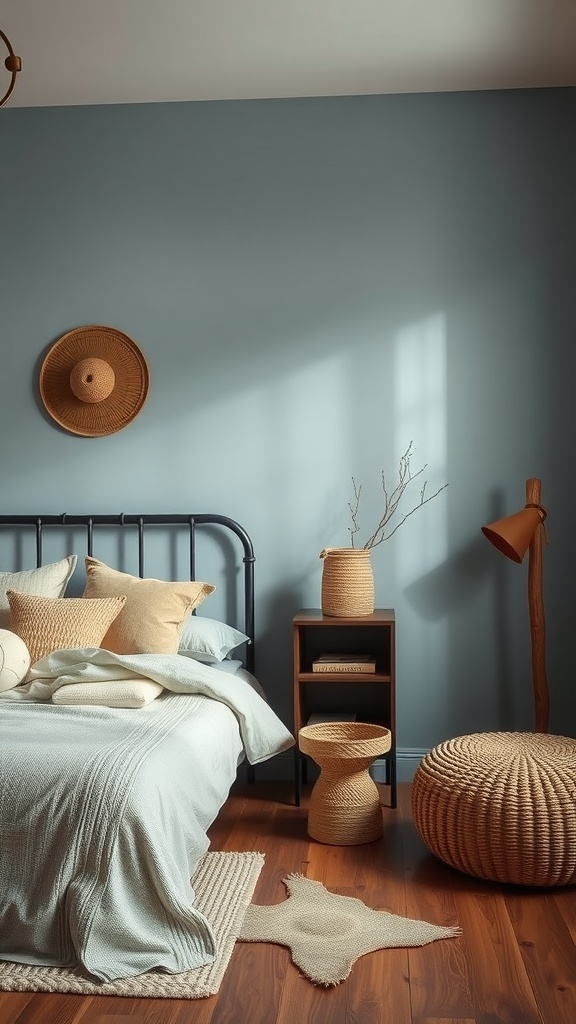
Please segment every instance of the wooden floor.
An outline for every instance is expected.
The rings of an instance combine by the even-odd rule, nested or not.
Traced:
[[[301,872],[345,895],[356,896],[374,908],[445,925],[460,925],[463,936],[414,949],[381,950],[358,959],[348,979],[330,990],[311,985],[292,964],[288,949],[275,945],[237,943],[218,995],[202,1000],[141,1000],[56,994],[0,993],[0,1024],[274,1024],[498,1024],[576,1024],[576,889],[526,890],[480,882],[449,869],[427,853],[415,831],[410,816],[410,786],[400,785],[399,809],[384,808],[384,837],[375,843],[354,847],[329,847],[309,840],[306,830],[306,797],[301,808],[294,807],[290,790],[282,784],[239,785],[211,829],[212,849],[262,851],[267,858],[253,898],[256,903],[277,903],[286,897],[282,880],[289,872]],[[381,787],[383,804],[388,798],[388,788]]]

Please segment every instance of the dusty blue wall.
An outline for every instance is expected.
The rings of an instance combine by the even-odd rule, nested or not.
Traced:
[[[532,717],[525,568],[505,562],[480,535],[480,525],[523,504],[525,478],[542,476],[551,542],[545,553],[549,676],[554,730],[576,734],[576,694],[571,663],[575,620],[573,534],[576,196],[575,89],[539,91],[1,110],[0,117],[0,273],[2,510],[13,512],[210,510],[230,514],[246,526],[256,543],[259,674],[282,717],[291,720],[291,617],[299,607],[319,605],[322,546],[346,545],[351,477],[362,483],[361,526],[367,535],[379,515],[381,470],[393,481],[400,455],[413,438],[415,469],[426,462],[430,488],[448,481],[450,487],[373,554],[378,604],[396,607],[398,622],[398,743],[406,764],[443,737],[477,729],[531,727]],[[96,441],[66,435],[45,418],[35,396],[38,361],[59,334],[84,323],[109,323],[135,338],[149,359],[152,384],[146,407],[125,431]]]

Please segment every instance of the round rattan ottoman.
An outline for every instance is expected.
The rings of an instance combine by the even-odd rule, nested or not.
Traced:
[[[299,749],[313,758],[320,767],[320,774],[312,789],[308,814],[308,832],[311,837],[323,843],[335,845],[353,845],[371,842],[382,835],[383,825],[379,791],[369,773],[369,768],[375,758],[389,750],[391,745],[391,732],[382,726],[358,722],[331,722],[305,726],[299,730]]]
[[[549,734],[517,732],[488,732],[461,736],[441,743],[425,755],[415,774],[412,790],[413,819],[421,838],[432,853],[451,866],[463,872],[486,880],[530,886],[558,886],[576,883],[576,739]]]

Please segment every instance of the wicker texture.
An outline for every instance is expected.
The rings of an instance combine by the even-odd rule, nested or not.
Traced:
[[[299,733],[299,745],[302,752],[312,757],[320,765],[321,773],[313,788],[310,800],[308,819],[308,833],[313,839],[333,845],[354,845],[373,841],[381,836],[383,828],[379,791],[369,774],[368,769],[375,758],[389,750],[391,745],[391,732],[384,727],[359,722],[343,723],[333,722],[304,726]]]
[[[46,655],[56,650],[93,647],[98,648],[111,623],[120,612],[126,601],[125,595],[100,599],[74,598],[46,598],[8,590],[7,595],[11,612],[11,630],[21,637],[28,649],[32,665]]]
[[[95,403],[103,401],[112,393],[115,385],[115,376],[113,368],[105,360],[98,358],[87,358],[79,361],[73,368],[70,374],[70,387],[76,397],[82,402]]]
[[[413,779],[412,808],[415,825],[430,851],[451,866],[465,873],[491,881],[534,886],[556,886],[576,882],[576,739],[539,733],[493,732],[461,736],[439,744],[424,757]]]
[[[134,419],[144,404],[149,386],[149,372],[145,358],[134,341],[116,329],[100,325],[88,325],[71,331],[59,338],[48,351],[41,368],[39,382],[40,396],[48,413],[61,427],[74,434],[93,437],[107,435],[122,429]]]
[[[340,548],[328,548],[321,551],[320,556],[323,560],[321,603],[323,614],[337,617],[351,617],[369,615],[374,611],[374,581],[370,553],[368,549]]]

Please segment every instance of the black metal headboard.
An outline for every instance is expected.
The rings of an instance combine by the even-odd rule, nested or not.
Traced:
[[[136,528],[138,547],[138,575],[143,578],[145,563],[145,535],[147,526],[185,527],[188,537],[188,557],[189,579],[196,579],[196,532],[198,527],[219,527],[236,537],[242,548],[243,576],[243,629],[252,642],[246,646],[245,665],[249,671],[254,672],[254,552],[251,539],[243,527],[231,518],[222,515],[206,513],[198,514],[139,514],[131,513],[86,515],[65,513],[58,515],[0,515],[0,528],[9,528],[20,531],[24,529],[33,530],[35,535],[36,557],[37,566],[43,565],[43,541],[45,529],[56,527],[84,527],[86,531],[86,554],[93,555],[94,527]]]

